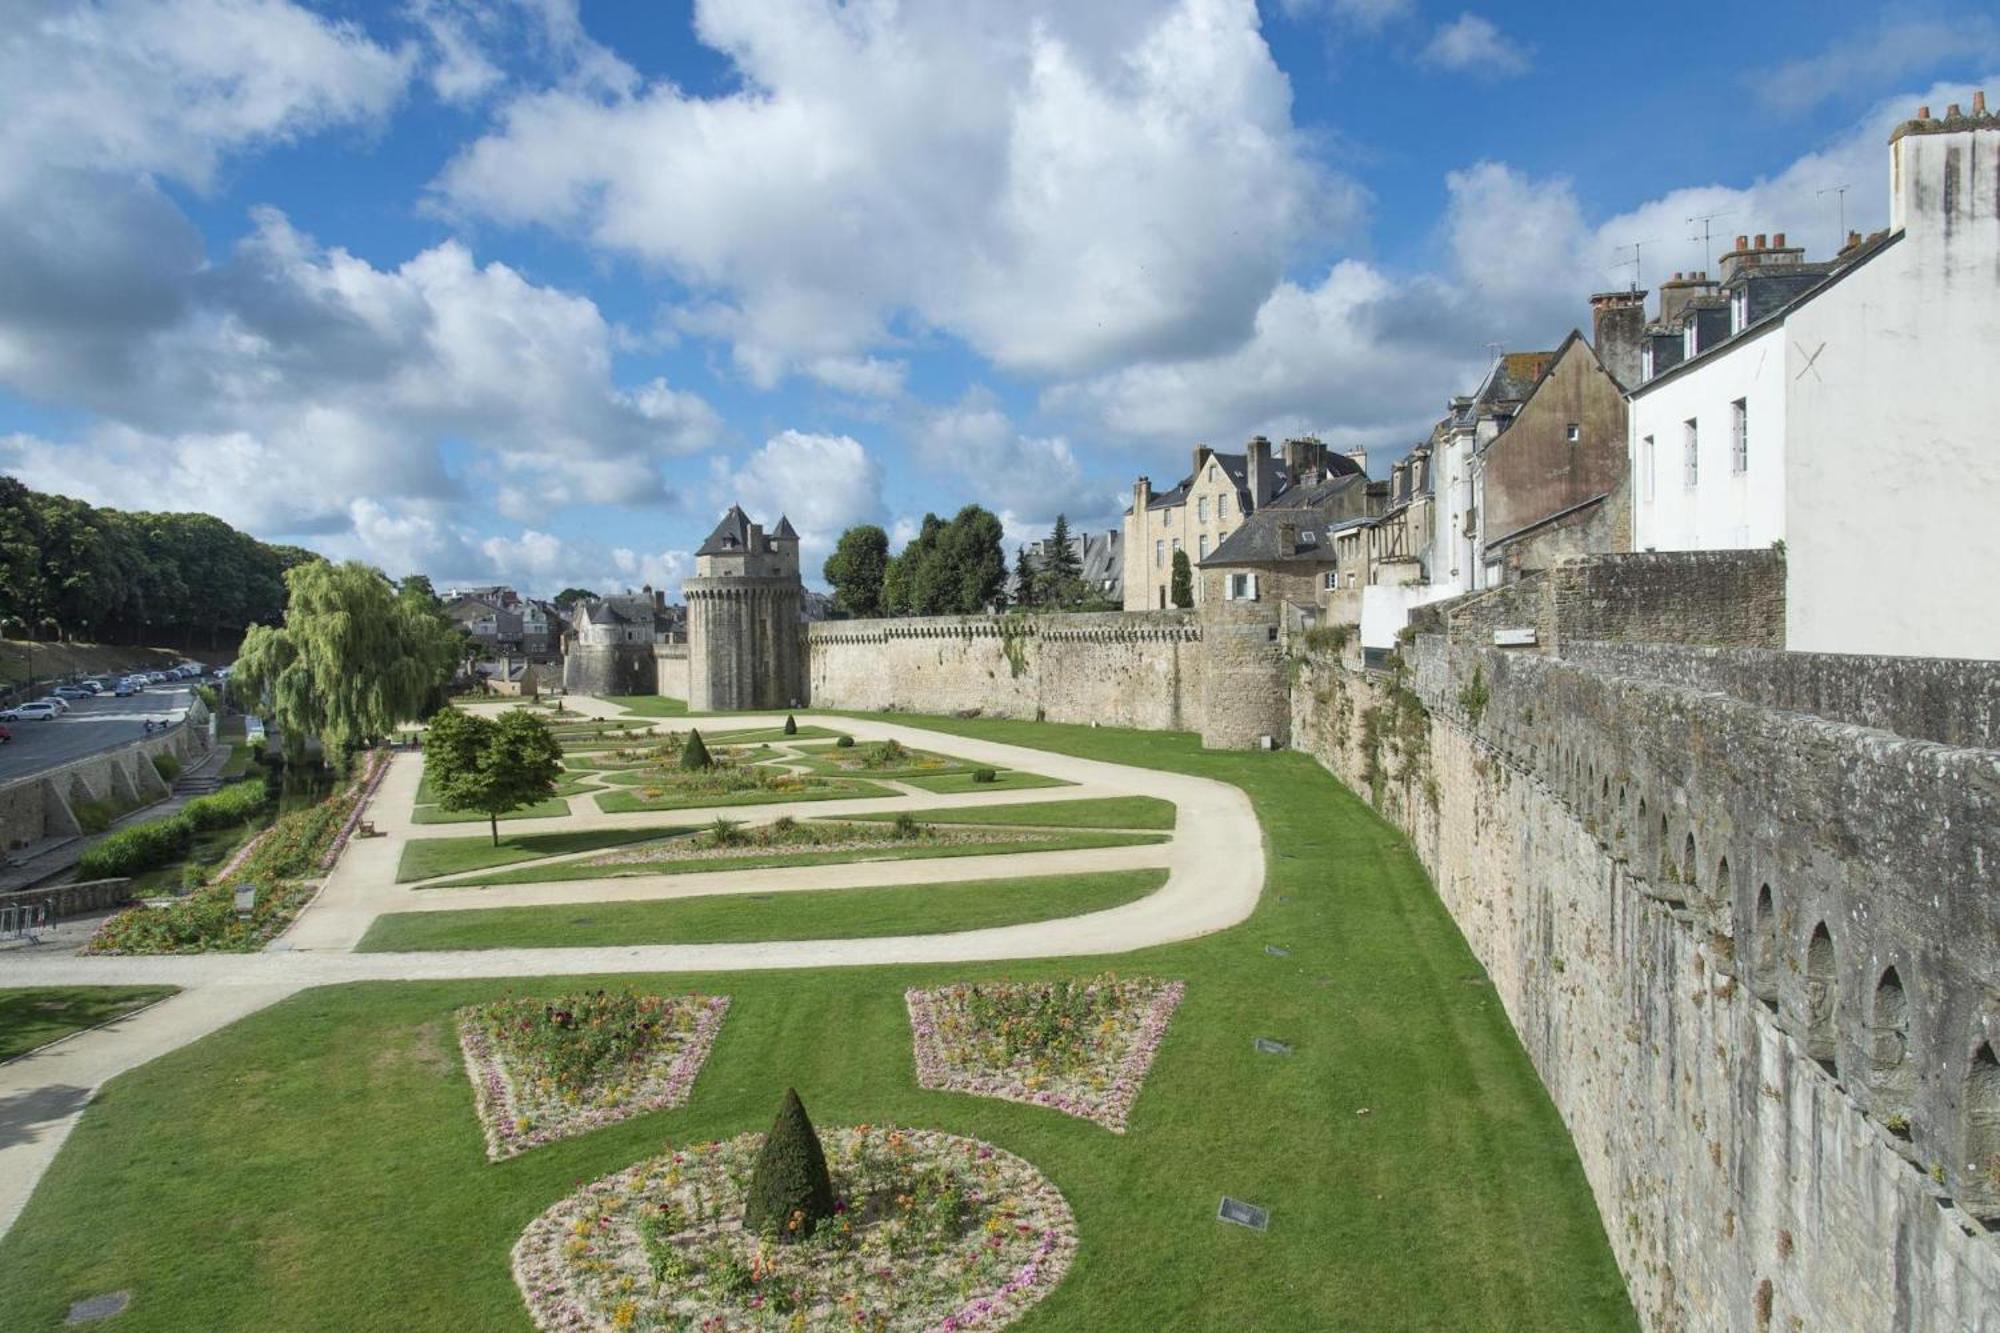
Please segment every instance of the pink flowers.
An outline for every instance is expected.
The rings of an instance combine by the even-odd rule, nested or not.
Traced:
[[[1104,977],[1087,984],[984,983],[905,992],[913,1034],[916,1072],[920,1086],[1042,1106],[1092,1121],[1121,1134],[1173,1014],[1185,993],[1185,983]]]

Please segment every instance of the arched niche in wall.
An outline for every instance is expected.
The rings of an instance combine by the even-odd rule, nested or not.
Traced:
[[[1828,926],[1823,922],[1816,926],[1807,946],[1804,991],[1804,1016],[1807,1054],[1833,1075],[1838,1076],[1838,1040],[1837,1031],[1838,997],[1837,968],[1833,942]]]
[[[1910,1003],[1899,969],[1892,965],[1884,969],[1875,986],[1871,1002],[1869,1024],[1869,1079],[1877,1112],[1884,1118],[1908,1116],[1916,1071],[1909,1052]]]
[[[1751,925],[1751,958],[1750,977],[1753,994],[1771,1010],[1776,1011],[1780,972],[1779,933],[1773,891],[1767,883],[1760,887],[1754,906]]]
[[[1982,1042],[1975,1050],[1961,1100],[1964,1147],[1964,1179],[1960,1189],[1960,1202],[1970,1211],[1990,1223],[2000,1218],[2000,1064],[1991,1041]]]

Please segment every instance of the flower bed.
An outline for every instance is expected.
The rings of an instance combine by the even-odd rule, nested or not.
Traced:
[[[907,990],[919,1086],[1051,1107],[1121,1133],[1169,1023],[1186,990],[1184,983],[1106,976],[1088,980],[1047,983],[993,982]]]
[[[1060,1284],[1077,1247],[1074,1217],[1060,1193],[1028,1162],[980,1141],[937,1132],[861,1126],[821,1132],[840,1211],[806,1240],[786,1246],[745,1233],[741,1224],[745,1190],[764,1136],[756,1133],[656,1157],[585,1186],[530,1223],[514,1250],[514,1274],[540,1330],[685,1328],[721,1333],[743,1330],[992,1330],[1011,1323]]]
[[[779,821],[746,829],[724,820],[699,833],[633,845],[587,859],[590,866],[632,865],[697,860],[726,860],[760,852],[816,851],[829,852],[915,846],[1016,845],[1058,841],[1060,834],[1001,826],[989,829],[943,827],[914,823],[816,821],[811,823]]]
[[[700,996],[665,997],[600,991],[562,996],[552,1000],[511,998],[459,1012],[460,1040],[490,1158],[497,1161],[649,1111],[684,1105],[726,1014],[729,998]]]

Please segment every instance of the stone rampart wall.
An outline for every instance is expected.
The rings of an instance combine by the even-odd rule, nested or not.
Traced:
[[[1609,673],[1723,692],[1754,703],[1890,731],[1904,737],[1977,748],[2000,749],[2000,661],[1784,652],[1749,649],[1571,641],[1562,644],[1562,659]]]
[[[1604,554],[1564,560],[1546,572],[1560,639],[1745,646],[1779,649],[1784,648],[1786,568],[1782,551],[1655,552]]]
[[[168,754],[184,762],[208,749],[206,729],[181,723],[166,731],[0,785],[0,849],[11,849],[51,837],[74,835],[81,831],[73,809],[81,801],[107,802],[123,813],[164,798],[170,791],[152,762],[153,755]]]
[[[565,693],[600,696],[652,694],[656,692],[658,677],[651,644],[577,644],[572,644],[563,661],[562,682]]]
[[[2000,1040],[2000,901],[1989,891],[2000,844],[2000,754],[1935,744],[1571,663],[1459,645],[1428,634],[1406,650],[1406,675],[1363,674],[1319,656],[1303,662],[1292,697],[1292,735],[1408,832],[1438,891],[1483,964],[1575,1140],[1637,1309],[1654,1330],[2000,1330],[2000,1242],[1970,1217],[2000,1211],[2000,1068],[1989,1063]]]
[[[823,622],[809,628],[811,702],[818,707],[943,713],[976,712],[997,716],[1166,730],[1203,730],[1208,716],[1208,661],[1202,623],[1187,612],[1144,612],[1032,616],[941,617]],[[1274,674],[1262,682],[1262,697],[1269,699],[1282,685]]]

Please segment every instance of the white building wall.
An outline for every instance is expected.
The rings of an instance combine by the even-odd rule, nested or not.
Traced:
[[[1630,403],[1628,445],[1632,491],[1633,549],[1641,551],[1760,549],[1786,537],[1788,341],[1783,326],[1774,324],[1738,339],[1700,363],[1641,387]],[[1734,466],[1734,402],[1745,402],[1748,428],[1747,466],[1740,473]],[[1685,484],[1686,422],[1696,421],[1697,459],[1695,486]]]
[[[1891,218],[1903,224],[1904,236],[1789,317],[1786,337],[1814,367],[1788,380],[1791,435],[1787,479],[1787,646],[1793,650],[2000,658],[2000,188],[2000,126],[1954,133],[1904,135],[1893,146]]]

